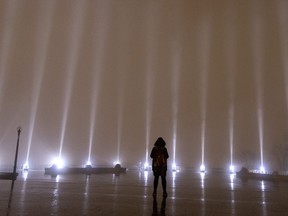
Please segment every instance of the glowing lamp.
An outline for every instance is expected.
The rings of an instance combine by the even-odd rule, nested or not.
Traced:
[[[147,171],[149,166],[147,162],[144,164],[144,170]]]
[[[114,163],[114,166],[121,163],[119,162],[121,161],[116,160],[118,161],[114,161],[113,165]]]
[[[235,173],[235,167],[232,165],[231,164],[229,168],[230,172],[231,173]]]
[[[23,171],[28,171],[29,170],[29,166],[27,161],[23,166]]]
[[[86,169],[91,169],[92,167],[92,165],[90,161],[88,160],[85,166]]]
[[[201,164],[200,168],[200,172],[205,172],[205,165],[203,164]]]
[[[177,171],[177,168],[176,163],[173,163],[172,166],[172,170],[173,172]]]
[[[260,168],[260,172],[261,174],[265,174],[266,172],[264,166],[261,166]]]
[[[54,165],[58,168],[56,169],[62,169],[64,167],[64,163],[62,159],[58,158],[59,159],[54,159],[53,164]]]

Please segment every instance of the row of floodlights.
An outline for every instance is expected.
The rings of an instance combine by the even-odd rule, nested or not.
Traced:
[[[203,164],[201,164],[199,168],[199,170],[201,173],[205,173],[207,171],[205,165]],[[175,172],[179,171],[179,169],[176,164],[177,163],[173,163],[172,166],[172,171]],[[231,173],[235,173],[236,171],[235,172],[235,167],[234,165],[230,165],[229,168],[229,172]],[[262,166],[261,166],[258,172],[262,174],[265,174],[266,172],[265,168]],[[150,168],[148,163],[146,162],[144,165],[144,170],[146,170],[146,171],[150,169],[148,168]]]
[[[59,170],[60,169],[64,167],[64,161],[61,159],[57,158],[52,161],[52,166],[56,166]],[[206,172],[206,168],[204,164],[201,164],[199,169],[201,173],[205,173]],[[179,169],[176,164],[177,163],[173,163],[172,166],[172,171],[175,172],[179,171]],[[230,164],[229,171],[231,173],[235,173],[235,166],[231,165]],[[261,166],[259,170],[259,173],[264,174],[266,173],[264,166]],[[29,166],[27,161],[23,166],[23,170],[29,170]],[[149,165],[146,161],[146,163],[144,163],[144,170],[149,170]],[[90,161],[87,161],[86,166],[90,166],[92,165]],[[116,165],[121,163],[119,161],[116,161],[112,164]]]
[[[261,174],[266,174],[266,170],[265,170],[264,166],[260,166],[259,170],[257,171]],[[205,165],[203,164],[201,164],[200,168],[200,172],[203,173],[207,172],[206,171]],[[231,173],[235,173],[235,167],[234,165],[230,165],[229,168],[229,172]]]

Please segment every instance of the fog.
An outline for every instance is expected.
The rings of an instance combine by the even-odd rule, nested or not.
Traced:
[[[231,163],[257,169],[261,164],[271,169],[279,169],[279,154],[286,148],[288,131],[287,125],[288,39],[288,2],[283,0],[265,1],[198,0],[161,1],[98,0],[68,1],[1,0],[0,8],[0,166],[13,164],[17,135],[17,127],[22,126],[18,164],[29,162],[30,167],[47,166],[54,157],[62,157],[67,166],[81,166],[90,159],[93,165],[110,166],[117,160],[124,166],[130,167],[146,161],[156,139],[161,135],[166,141],[171,161],[182,167],[199,167],[202,162],[208,167],[227,167]]]

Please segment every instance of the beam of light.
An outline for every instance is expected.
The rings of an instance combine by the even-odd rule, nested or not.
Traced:
[[[120,161],[120,151],[122,139],[122,132],[123,124],[124,106],[124,89],[125,83],[124,85],[125,80],[123,79],[119,82],[120,84],[119,94],[118,101],[118,110],[117,127],[117,161]]]
[[[149,8],[145,25],[145,31],[146,35],[144,36],[148,39],[145,40],[147,43],[145,47],[146,48],[145,63],[145,71],[146,75],[145,86],[146,91],[145,94],[145,112],[146,110],[145,117],[145,152],[145,163],[148,163],[149,155],[149,146],[151,138],[151,129],[152,119],[153,95],[155,82],[154,71],[156,66],[156,62],[158,51],[158,50],[154,48],[157,43],[157,41],[155,41],[156,36],[154,35],[156,31],[155,24],[155,20],[153,14],[153,7]]]
[[[174,53],[172,61],[172,71],[171,69],[172,77],[172,81],[171,85],[172,89],[172,130],[173,137],[172,139],[173,149],[173,164],[175,164],[175,172],[176,170],[176,155],[177,137],[178,117],[178,109],[179,103],[178,105],[179,97],[179,90],[180,74],[181,70],[180,65],[181,65],[180,58],[181,60],[179,48],[179,44],[175,43],[172,51]]]
[[[145,163],[148,163],[149,153],[149,146],[151,133],[152,115],[152,100],[153,102],[152,96],[154,80],[151,73],[153,67],[149,66],[148,67],[146,79],[146,119],[146,127],[145,146]]]
[[[99,31],[99,28],[95,27],[98,31],[94,34],[95,36],[92,45],[93,45],[92,49],[93,51],[92,56],[94,57],[95,61],[93,64],[92,73],[92,89],[91,100],[90,115],[89,140],[88,157],[88,161],[91,161],[91,157],[92,147],[94,139],[95,124],[96,118],[98,101],[100,86],[102,67],[105,54],[105,47],[107,44],[107,33],[108,29],[106,28],[110,25],[108,25],[107,7],[105,7],[102,3],[101,6],[99,5],[96,15],[95,24],[96,25],[98,20],[101,20],[102,27]]]
[[[177,134],[176,129],[177,131],[177,125],[173,125],[173,153],[172,151],[173,155],[173,160],[172,164],[173,162],[172,169],[174,171],[176,171],[176,150]],[[177,124],[176,122],[175,124]]]
[[[90,120],[89,137],[89,141],[88,156],[88,160],[91,164],[91,156],[92,146],[94,135],[95,124],[96,110],[96,104],[97,102],[96,97],[92,97],[91,103],[90,116]],[[93,90],[92,90],[93,92],[95,91]],[[93,89],[95,89],[94,87]]]
[[[177,167],[176,163],[172,163],[172,169],[173,171],[177,171]]]
[[[260,155],[261,163],[261,167],[264,167],[264,162],[263,145],[263,113],[262,109],[258,108],[258,113],[257,111],[258,117],[258,127],[259,139]]]
[[[201,164],[200,167],[200,171],[201,173],[205,173],[206,169],[204,164]]]
[[[205,163],[205,153],[206,131],[207,99],[208,77],[210,53],[211,30],[211,26],[210,19],[207,18],[203,20],[203,25],[201,26],[201,30],[199,36],[200,45],[199,49],[200,57],[200,68],[201,72],[200,89],[200,105],[201,115],[200,113],[201,119],[201,151],[202,149],[201,156],[201,164],[204,165]]]
[[[263,29],[263,16],[261,16],[260,9],[262,8],[255,8],[252,12],[254,16],[253,19],[253,23],[252,27],[253,37],[252,41],[254,46],[253,49],[253,55],[254,61],[256,89],[256,104],[257,108],[256,110],[257,114],[258,130],[259,141],[260,157],[261,166],[263,167],[264,166],[263,145],[263,83],[262,79],[263,67],[263,38],[264,34]]]
[[[205,162],[205,133],[206,123],[205,119],[202,119],[201,124],[201,146],[202,150],[201,155],[201,167],[206,167],[204,166]]]
[[[49,38],[51,30],[52,16],[53,18],[54,2],[49,0],[44,6],[43,4],[41,10],[39,10],[39,17],[40,17],[38,21],[36,43],[35,48],[36,46],[34,61],[33,76],[34,80],[33,78],[31,105],[30,117],[28,135],[28,143],[26,159],[27,167],[28,164],[33,135],[36,117],[38,106],[39,97],[41,90],[42,82],[45,69],[46,60],[46,56],[48,48]]]
[[[85,12],[84,8],[85,4],[86,1],[78,1],[72,6],[74,7],[73,14],[74,15],[72,21],[73,25],[70,33],[69,44],[68,52],[67,53],[68,58],[66,73],[67,71],[65,90],[64,95],[63,116],[61,124],[60,140],[59,153],[59,158],[61,158],[66,130],[71,97],[73,84],[74,84],[74,78],[77,65],[77,62],[80,44],[82,33],[83,24]]]
[[[121,161],[120,160],[120,152],[122,144],[123,134],[123,124],[125,105],[126,95],[125,90],[127,78],[127,64],[128,66],[126,55],[127,49],[124,49],[127,47],[123,47],[123,49],[117,51],[117,59],[116,63],[118,67],[117,68],[119,72],[118,75],[118,90],[118,97],[117,106],[118,110],[117,115],[117,160]],[[123,41],[127,40],[127,36],[124,31],[120,31],[118,37],[120,42],[119,46],[121,47],[121,41]],[[119,22],[119,26],[120,24],[122,22]]]
[[[234,145],[234,105],[232,104],[230,105],[229,114],[229,137],[230,153],[230,167],[233,167],[233,161]]]
[[[226,22],[226,36],[225,40],[227,45],[226,48],[227,70],[228,74],[227,78],[228,90],[227,88],[228,96],[228,102],[229,106],[228,115],[228,128],[229,136],[230,158],[230,173],[231,171],[231,167],[235,168],[234,167],[233,165],[234,143],[234,112],[235,108],[234,108],[235,86],[235,73],[237,69],[236,68],[236,45],[237,47],[236,41],[237,43],[236,36],[236,30],[235,19],[236,13],[232,4],[227,5],[230,7],[226,9],[227,13],[227,17],[229,17]]]
[[[235,173],[235,169],[234,165],[231,164],[229,167],[229,171],[232,175],[233,174]]]
[[[278,8],[279,22],[280,40],[282,52],[282,60],[284,75],[285,88],[286,100],[286,108],[288,112],[288,60],[287,62],[288,56],[288,31],[287,24],[288,16],[287,12],[288,8],[288,2],[286,1],[277,1],[278,5]]]
[[[122,101],[119,100],[118,103],[118,112],[117,129],[117,160],[119,164],[120,158],[120,150],[122,138],[123,119],[123,108],[124,110],[123,106],[124,106]]]
[[[5,79],[8,68],[8,64],[10,56],[10,50],[11,42],[13,39],[13,33],[14,31],[13,26],[15,26],[15,24],[16,18],[18,14],[18,10],[20,6],[19,1],[15,0],[10,0],[12,1],[7,1],[5,10],[3,10],[5,13],[3,25],[2,38],[0,45],[0,112],[2,108],[2,100],[3,88],[5,83]]]
[[[119,70],[123,69],[124,70],[123,72],[118,74],[118,99],[117,103],[118,107],[117,118],[117,161],[120,161],[120,152],[122,141],[122,136],[124,109],[125,94],[126,78],[127,73],[125,72],[126,70],[124,67],[125,63],[124,65],[123,54],[122,56],[118,56],[119,64],[118,69],[119,67]],[[123,35],[120,35],[120,37],[123,37]]]
[[[173,120],[173,153],[172,151],[173,155],[173,167],[174,165],[173,170],[177,171],[176,170],[176,153],[177,137],[177,118],[176,114],[177,116],[176,112],[177,114],[177,108],[175,108],[176,110],[174,110],[175,114],[174,112],[175,117],[174,115]]]

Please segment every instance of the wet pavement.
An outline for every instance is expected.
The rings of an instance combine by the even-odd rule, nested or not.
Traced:
[[[167,187],[168,197],[164,200],[162,196],[161,181],[159,181],[159,187],[157,196],[155,201],[152,196],[153,186],[153,176],[151,172],[139,172],[136,168],[118,176],[111,174],[99,174],[91,175],[89,178],[84,175],[58,175],[55,179],[48,175],[44,175],[44,171],[29,171],[28,175],[19,173],[19,176],[15,182],[13,192],[10,194],[11,181],[7,180],[0,180],[0,215],[97,215],[190,215],[211,215],[215,216],[236,215],[249,215],[253,216],[262,215],[280,215],[278,216],[288,215],[288,183],[276,183],[264,181],[252,180],[245,182],[226,173],[215,172],[213,173],[208,173],[204,176],[191,170],[185,170],[175,173],[169,172],[167,178]]]

